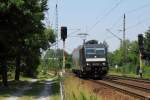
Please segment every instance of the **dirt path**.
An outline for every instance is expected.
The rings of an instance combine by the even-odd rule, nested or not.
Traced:
[[[50,100],[51,91],[51,87],[52,81],[53,80],[49,79],[45,81],[44,89],[43,90],[40,94],[38,99],[36,100]]]
[[[21,89],[18,90],[20,91],[16,91],[6,100],[17,100],[24,92],[25,91],[30,89],[33,88],[29,86],[32,84],[32,83],[37,81],[37,79],[33,79],[29,81],[31,83],[27,85],[26,85]]]

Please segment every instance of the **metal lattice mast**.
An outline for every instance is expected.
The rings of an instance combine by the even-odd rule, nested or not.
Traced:
[[[58,58],[58,0],[57,1],[56,6],[55,11],[56,9],[55,16],[55,32],[56,40],[55,51],[56,49],[55,54],[55,64],[58,69],[59,64],[58,63],[59,56]]]
[[[56,17],[55,22],[56,20],[55,25],[55,29],[56,41],[56,47],[58,50],[58,2],[56,5]]]
[[[124,64],[126,61],[126,52],[127,54],[126,48],[127,50],[126,45],[126,26],[125,28],[126,24],[126,15],[124,13],[123,20],[123,45],[124,57]]]

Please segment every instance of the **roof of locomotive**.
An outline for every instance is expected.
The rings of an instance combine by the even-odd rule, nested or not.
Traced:
[[[98,41],[96,40],[89,40],[84,43],[86,44],[98,44]]]
[[[103,43],[100,42],[99,44],[97,40],[87,40],[89,41],[85,42],[84,47],[87,48],[106,48],[107,46]]]

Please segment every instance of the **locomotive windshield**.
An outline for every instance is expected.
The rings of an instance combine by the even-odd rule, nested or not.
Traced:
[[[85,53],[86,51],[86,58],[104,58],[105,56],[105,49],[103,48],[86,48]]]

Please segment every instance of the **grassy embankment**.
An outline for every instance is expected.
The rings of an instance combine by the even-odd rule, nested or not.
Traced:
[[[125,66],[121,67],[118,67],[116,70],[115,67],[110,67],[109,72],[109,74],[115,75],[126,76],[132,77],[136,77],[136,78],[140,76],[138,74],[137,76],[136,70],[136,66]],[[150,70],[150,66],[144,66],[143,69],[143,78],[150,79],[150,72],[149,74]]]
[[[65,92],[66,100],[98,100],[97,96],[94,94],[92,89],[86,84],[81,80],[77,78],[73,77],[67,77],[64,79],[64,83],[65,87],[64,85]]]

